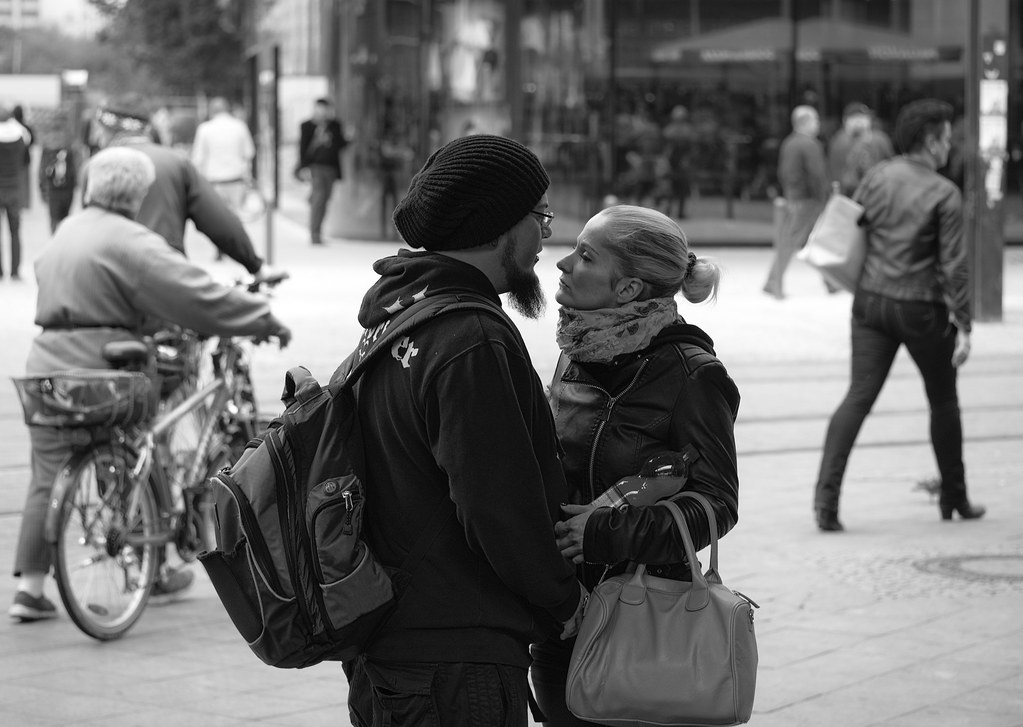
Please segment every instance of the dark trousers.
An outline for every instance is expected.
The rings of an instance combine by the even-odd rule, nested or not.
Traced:
[[[51,232],[55,231],[60,222],[68,216],[71,208],[74,196],[74,189],[55,189],[49,191],[47,195],[47,202],[49,213]]]
[[[396,663],[360,659],[344,665],[349,681],[349,705],[353,724],[362,727],[524,727],[528,724],[528,685],[526,669],[506,665],[471,663]]]
[[[310,214],[310,231],[313,242],[320,242],[322,225],[335,182],[340,178],[336,169],[326,165],[313,164],[309,166],[311,177]]]
[[[20,228],[20,216],[22,205],[21,194],[16,190],[0,190],[0,209],[6,216],[11,239],[10,268],[11,275],[19,274],[21,251]],[[0,259],[0,275],[3,275],[2,259]]]
[[[851,330],[851,382],[847,394],[830,420],[816,489],[815,508],[837,511],[841,486],[849,455],[863,423],[883,387],[899,347],[904,344],[922,376],[930,411],[930,437],[941,479],[941,499],[943,503],[956,504],[966,499],[962,424],[957,392],[957,371],[951,362],[956,340],[956,330],[950,321],[945,304],[917,301],[902,301],[860,290],[854,296]]]
[[[533,661],[530,671],[534,691],[538,705],[547,719],[543,724],[547,727],[582,727],[596,724],[576,718],[568,709],[566,702],[566,688],[568,668],[575,639],[562,640],[555,638],[543,643],[533,645],[530,650]]]

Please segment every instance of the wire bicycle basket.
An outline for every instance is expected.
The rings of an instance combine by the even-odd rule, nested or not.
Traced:
[[[47,426],[60,428],[125,426],[143,421],[155,412],[157,403],[155,388],[150,378],[145,373],[110,370],[74,369],[34,376],[12,377],[23,409],[25,423],[31,426]]]

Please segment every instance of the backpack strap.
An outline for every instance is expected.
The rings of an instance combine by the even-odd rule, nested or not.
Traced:
[[[440,314],[462,310],[478,310],[488,312],[506,321],[524,347],[521,338],[503,310],[484,296],[469,292],[459,293],[443,293],[425,298],[402,311],[378,326],[364,331],[357,347],[338,367],[330,380],[330,386],[353,386],[358,378],[379,355],[383,351],[389,350],[392,344],[415,328]]]
[[[515,334],[520,344],[525,347],[520,335],[504,311],[489,299],[479,294],[466,292],[462,293],[441,293],[414,304],[380,326],[364,332],[358,347],[338,368],[332,377],[329,385],[335,392],[343,388],[352,387],[359,377],[378,356],[380,352],[388,350],[393,343],[416,327],[441,314],[464,310],[477,310],[489,313],[503,320]],[[410,579],[451,516],[445,517],[449,497],[440,498],[428,518],[424,520],[427,524],[413,543],[408,554],[399,567]],[[303,378],[300,374],[297,379],[300,383],[297,391],[300,396]],[[294,369],[288,372],[286,383],[292,381]]]

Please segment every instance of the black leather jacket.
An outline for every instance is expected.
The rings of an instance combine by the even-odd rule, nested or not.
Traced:
[[[719,534],[725,534],[737,523],[738,481],[734,433],[734,423],[740,398],[736,386],[714,354],[711,339],[700,329],[680,321],[661,332],[646,350],[621,356],[608,365],[571,362],[563,355],[549,393],[563,452],[563,462],[572,503],[589,503],[622,477],[637,474],[650,457],[667,452],[679,452],[691,444],[699,453],[690,470],[686,489],[705,494],[714,507]],[[614,564],[632,560],[653,566],[682,563],[685,551],[670,512],[663,507],[600,508],[588,518],[584,539],[584,555],[588,563]],[[698,549],[709,544],[709,529],[702,506],[688,498],[678,501]],[[589,588],[602,569],[588,569],[584,577]],[[678,568],[670,568],[670,575],[678,575]]]
[[[933,170],[903,155],[876,165],[868,174],[853,197],[864,207],[863,224],[868,233],[868,247],[859,288],[899,300],[926,301],[945,304],[960,329],[970,332],[972,322],[972,304],[968,255],[963,236],[961,194],[954,184]]]

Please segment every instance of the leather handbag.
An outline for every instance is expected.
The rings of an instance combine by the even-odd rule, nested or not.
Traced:
[[[852,199],[837,192],[830,197],[812,229],[806,244],[797,254],[797,258],[816,268],[826,280],[839,287],[851,292],[855,291],[861,275],[867,248],[866,232],[859,224],[864,208]]]
[[[637,565],[634,572],[608,578],[595,587],[588,600],[569,665],[566,693],[567,708],[578,718],[603,725],[677,727],[736,725],[749,721],[753,707],[758,657],[752,610],[756,603],[723,585],[717,569],[718,543],[716,521],[708,499],[697,493],[683,492],[681,496],[699,500],[708,514],[711,536],[711,567],[703,574],[682,512],[670,499],[656,504],[670,509],[682,536],[692,575],[692,583],[654,577],[646,573],[645,565]]]

